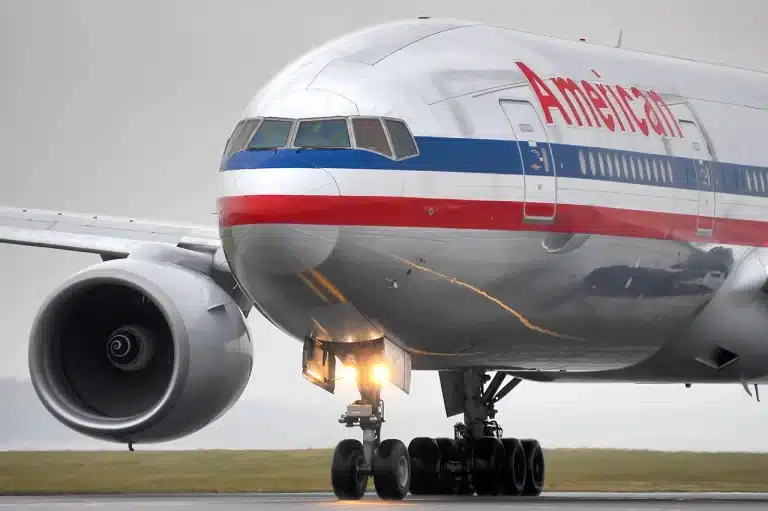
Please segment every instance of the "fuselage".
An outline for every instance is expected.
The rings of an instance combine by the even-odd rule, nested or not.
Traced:
[[[414,369],[477,367],[508,370],[549,379],[676,382],[759,381],[768,373],[764,292],[768,211],[768,155],[761,138],[768,130],[768,74],[622,50],[471,23],[440,20],[414,20],[373,27],[319,47],[284,69],[250,102],[228,144],[220,171],[219,221],[224,250],[237,281],[266,317],[293,338],[351,342],[387,337],[412,353]]]

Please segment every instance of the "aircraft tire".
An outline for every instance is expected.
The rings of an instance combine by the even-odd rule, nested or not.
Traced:
[[[411,462],[411,470],[410,493],[413,495],[434,495],[439,494],[441,451],[435,439],[423,437],[413,438],[408,447],[408,452]]]
[[[372,469],[375,489],[379,497],[386,500],[403,500],[409,491],[411,476],[411,465],[408,450],[402,441],[394,439],[387,439],[380,444],[373,457]]]
[[[331,477],[331,481],[334,493],[339,500],[360,500],[364,495],[366,491],[368,483],[368,475],[359,473],[358,466],[364,459],[363,445],[360,441],[352,439],[343,440],[336,446],[332,460]]]
[[[539,442],[534,439],[524,439],[521,443],[525,452],[526,464],[526,481],[522,495],[527,496],[539,496],[543,490],[545,478],[545,462],[543,450]]]
[[[436,495],[453,495],[457,493],[457,482],[454,474],[446,470],[443,462],[458,461],[458,454],[455,440],[450,438],[436,438],[436,442],[440,451],[441,460],[438,484]]]
[[[505,450],[505,458],[503,484],[503,494],[509,496],[518,496],[522,494],[525,488],[527,473],[527,463],[524,449],[522,444],[517,438],[506,438],[502,440]]]
[[[472,479],[474,488],[478,496],[496,496],[502,493],[504,486],[504,468],[506,461],[506,455],[503,444],[500,439],[493,437],[483,437],[476,440],[474,444],[473,457]]]
[[[461,481],[458,485],[456,492],[457,495],[462,496],[474,496],[475,492],[471,484],[466,481]]]

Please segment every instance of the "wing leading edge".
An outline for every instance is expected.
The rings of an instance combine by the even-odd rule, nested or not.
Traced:
[[[216,253],[221,246],[218,230],[213,227],[177,224],[167,224],[128,218],[6,207],[0,207],[0,243],[42,247],[87,253],[100,254],[104,259],[126,257],[140,247],[149,244],[157,244],[182,248],[212,254]]]

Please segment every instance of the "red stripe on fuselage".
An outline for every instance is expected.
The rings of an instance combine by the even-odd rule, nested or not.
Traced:
[[[697,224],[707,227],[711,226],[711,219],[700,220],[694,215],[654,212],[585,205],[558,204],[556,217],[553,223],[528,223],[523,220],[523,202],[419,198],[415,197],[252,195],[219,198],[219,223],[221,227],[268,224],[296,224],[356,226],[403,227],[580,233],[654,239],[662,239],[755,246],[768,246],[768,238],[765,234],[765,223],[756,221],[716,218],[714,235],[710,237],[697,235]]]

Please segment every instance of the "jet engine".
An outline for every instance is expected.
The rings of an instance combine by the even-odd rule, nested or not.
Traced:
[[[240,397],[250,377],[253,359],[252,344],[243,313],[230,295],[207,274],[177,264],[127,258],[98,263],[72,276],[47,298],[35,318],[30,334],[29,367],[33,385],[44,406],[60,422],[79,433],[102,440],[126,443],[147,443],[173,440],[195,432],[223,415]]]

